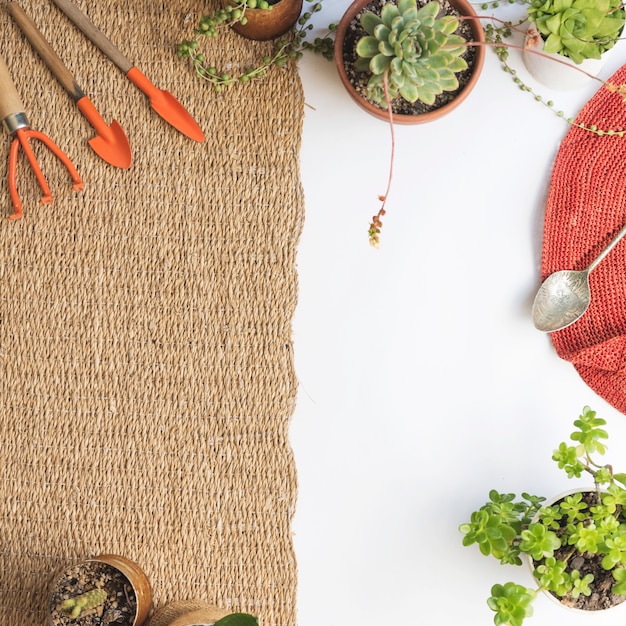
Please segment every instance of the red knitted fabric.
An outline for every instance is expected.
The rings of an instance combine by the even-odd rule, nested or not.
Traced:
[[[542,262],[542,279],[560,269],[584,269],[611,240],[626,222],[626,137],[599,136],[573,126],[564,138],[557,155],[552,175],[545,216]],[[620,411],[626,414],[626,239],[621,241],[590,275],[591,303],[586,314],[571,326],[551,334],[553,344],[560,357],[573,363],[583,380],[597,393]],[[603,129],[626,130],[626,103],[618,93],[611,93],[603,86],[580,112],[577,121]],[[626,84],[626,64],[609,81],[614,84]]]

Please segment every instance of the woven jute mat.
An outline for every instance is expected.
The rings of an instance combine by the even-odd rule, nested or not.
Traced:
[[[25,215],[18,221],[5,219],[12,210],[5,176],[0,189],[0,626],[45,625],[46,586],[57,569],[100,553],[122,554],[138,562],[151,580],[156,608],[174,600],[203,600],[227,609],[257,614],[263,626],[295,625],[296,568],[290,530],[296,495],[296,475],[287,432],[297,396],[290,325],[297,299],[296,250],[304,216],[298,164],[304,101],[296,68],[272,69],[264,81],[234,86],[215,95],[174,52],[176,43],[189,34],[207,3],[193,0],[75,1],[157,87],[170,90],[198,121],[207,138],[203,145],[183,136],[153,112],[146,97],[48,0],[19,0],[108,123],[116,118],[125,130],[133,150],[133,165],[127,170],[114,168],[98,157],[87,144],[94,131],[1,6],[0,49],[12,75],[32,127],[46,133],[69,155],[85,182],[84,192],[71,191],[71,180],[62,165],[40,144],[32,144],[55,197],[52,205],[38,204],[41,193],[22,153],[16,177]],[[205,46],[220,67],[244,67],[269,51],[271,44],[250,42],[230,32]],[[10,137],[3,126],[0,166],[7,167]]]

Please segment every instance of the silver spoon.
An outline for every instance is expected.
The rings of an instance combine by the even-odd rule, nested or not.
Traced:
[[[546,278],[537,292],[533,305],[532,314],[534,325],[539,331],[552,332],[565,328],[580,318],[586,311],[589,305],[591,297],[589,285],[589,275],[626,234],[626,226],[624,226],[613,240],[595,259],[586,269],[580,271],[570,270],[557,271]]]

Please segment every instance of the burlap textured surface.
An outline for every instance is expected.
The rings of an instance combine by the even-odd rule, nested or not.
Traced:
[[[296,249],[304,215],[298,163],[304,100],[296,68],[274,69],[265,81],[235,86],[216,96],[174,53],[175,43],[188,35],[206,3],[187,0],[75,1],[156,86],[170,90],[194,116],[207,136],[202,145],[176,131],[153,112],[146,97],[77,30],[50,0],[19,0],[108,123],[116,118],[127,133],[134,154],[130,170],[116,169],[99,158],[86,143],[95,133],[4,11],[0,11],[0,50],[10,69],[32,127],[48,134],[71,158],[85,181],[85,191],[73,193],[66,170],[44,149],[33,144],[55,198],[51,206],[37,204],[41,193],[24,158],[20,156],[18,186],[24,206],[23,220],[0,222],[0,626],[44,626],[45,589],[54,570],[97,553],[120,553],[138,562],[151,580],[156,607],[173,600],[203,600],[228,610],[255,613],[265,626],[294,626],[296,574],[290,530],[296,495],[296,476],[287,432],[297,393],[290,328],[297,297]],[[218,66],[245,66],[271,47],[228,34],[206,46]],[[0,212],[11,212],[7,182],[0,185]],[[0,165],[6,168],[10,139],[3,127]]]
[[[595,135],[574,125],[568,132],[561,145],[553,169],[545,216],[542,268],[543,279],[555,271],[563,269],[583,270],[605,248],[626,222],[626,137]],[[622,241],[590,275],[591,303],[585,315],[569,327],[551,334],[553,345],[563,359],[570,361],[590,388],[622,412],[626,413],[626,242]],[[626,104],[621,96],[603,86],[581,111],[576,121],[588,126],[594,124],[601,129],[626,130]],[[626,65],[611,77],[610,82],[617,85],[626,84]]]
[[[208,624],[213,624],[230,613],[217,607],[196,601],[174,601],[163,606],[153,614],[149,622],[148,626],[192,626]]]

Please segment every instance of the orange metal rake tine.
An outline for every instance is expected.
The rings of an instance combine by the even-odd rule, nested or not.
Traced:
[[[81,191],[84,187],[82,180],[69,158],[56,143],[39,131],[30,128],[21,100],[13,83],[5,62],[0,57],[0,118],[14,137],[10,148],[9,159],[8,184],[14,211],[8,218],[15,220],[22,217],[22,208],[17,189],[17,165],[18,153],[21,146],[43,192],[42,203],[52,203],[51,191],[38,163],[29,142],[30,138],[39,140],[55,154],[67,168],[74,183],[72,189]]]
[[[8,218],[15,220],[21,218],[23,213],[17,189],[17,159],[20,145],[23,149],[25,154],[41,188],[43,195],[40,201],[43,204],[50,204],[53,199],[48,183],[37,161],[28,139],[37,139],[43,143],[58,157],[68,170],[73,181],[72,190],[82,190],[84,186],[79,174],[67,155],[47,136],[39,131],[25,127],[15,130],[15,137],[11,146],[9,161],[8,184],[14,208],[14,212]]]

